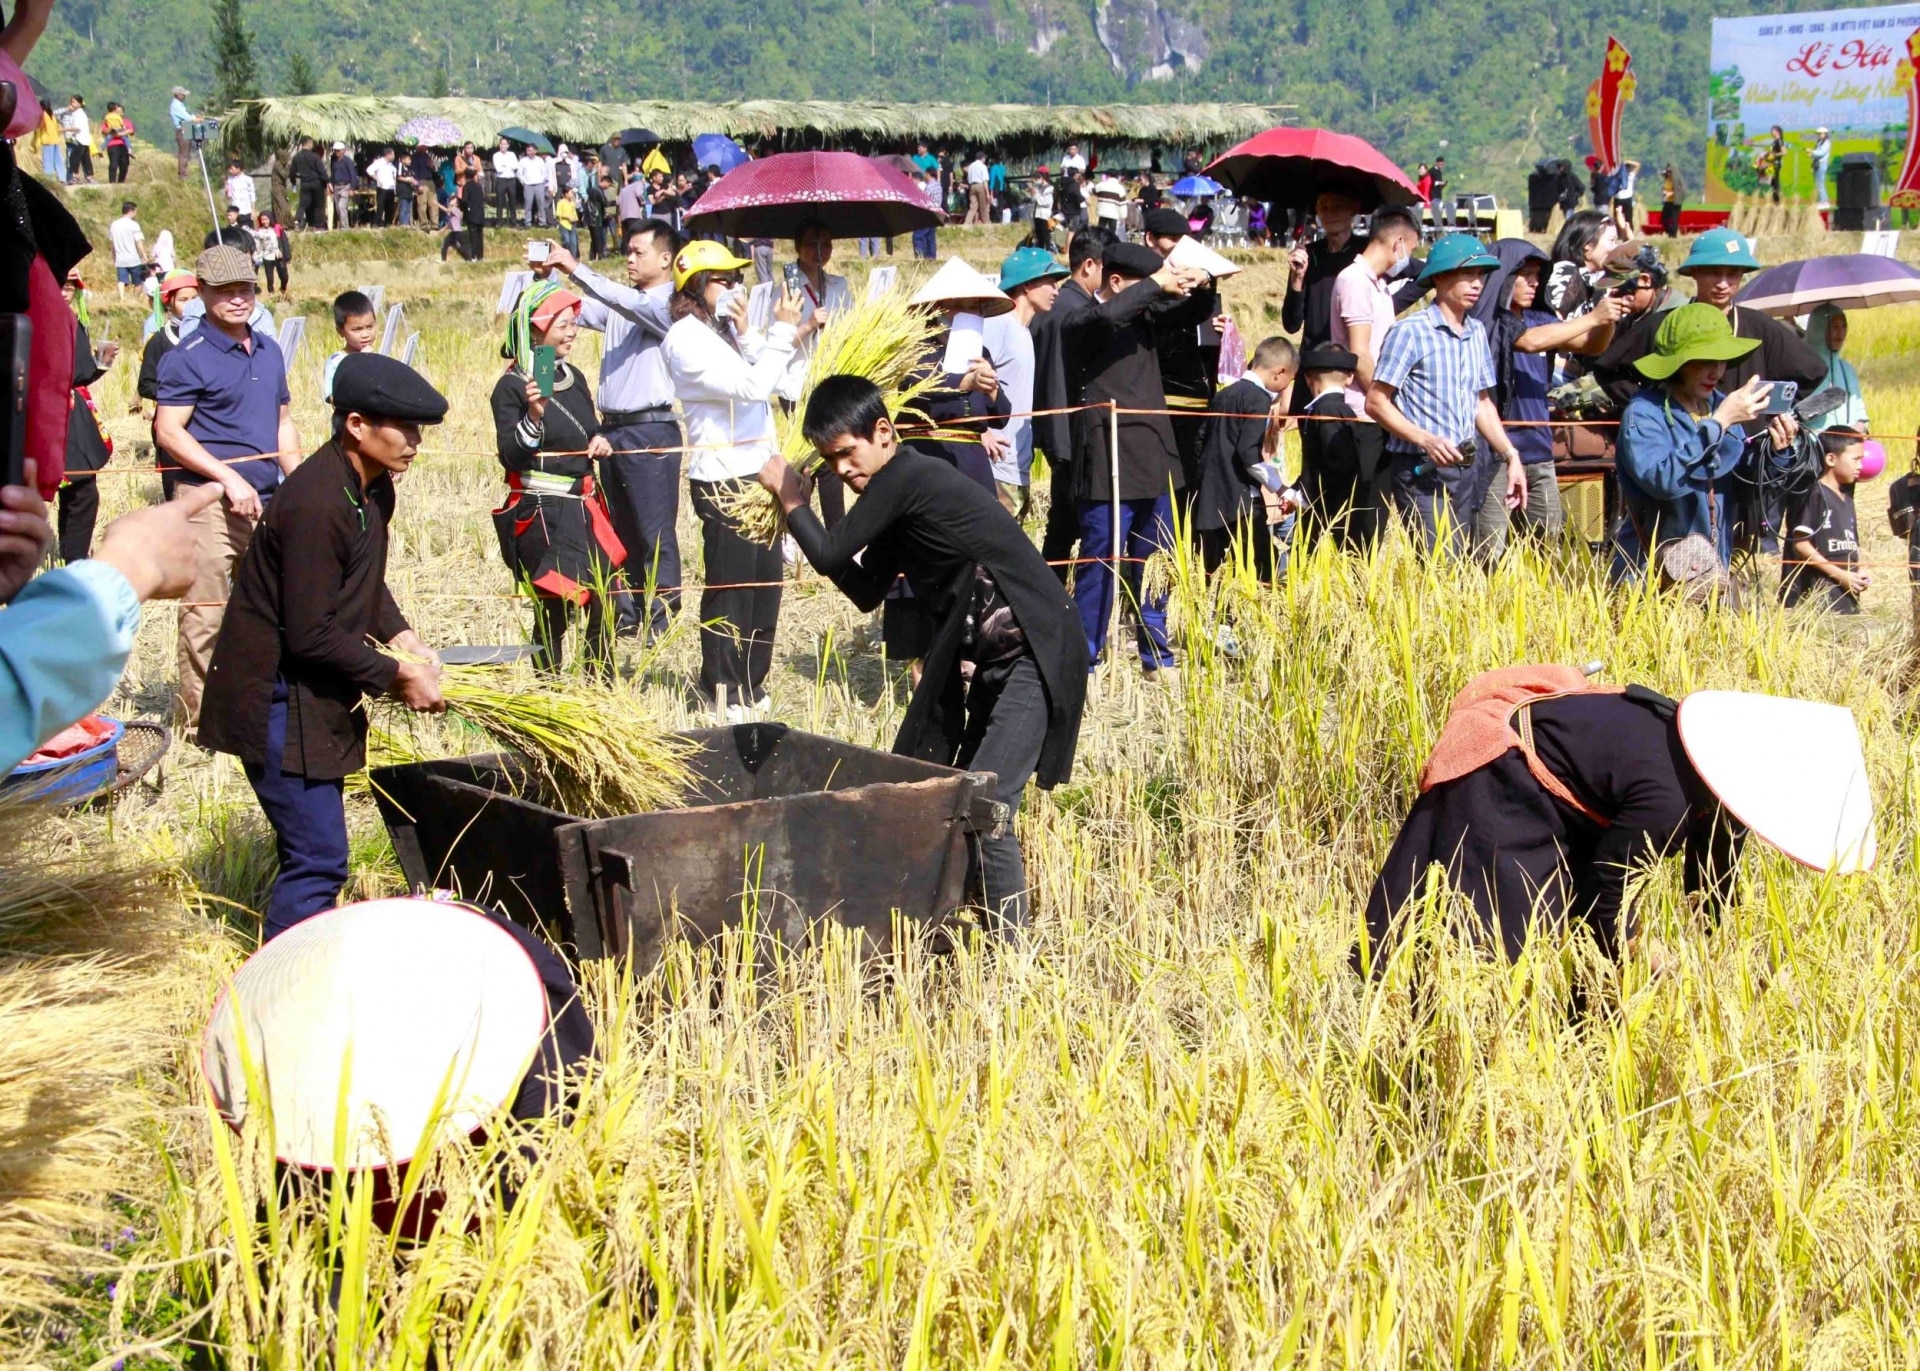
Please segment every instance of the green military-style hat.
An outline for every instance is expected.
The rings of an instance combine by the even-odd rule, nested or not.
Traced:
[[[1063,278],[1070,274],[1068,268],[1049,252],[1039,247],[1023,247],[1016,250],[1005,259],[1000,270],[998,285],[1001,290],[1009,292],[1016,288],[1039,280]]]
[[[1733,268],[1745,271],[1759,270],[1760,265],[1746,239],[1735,230],[1719,227],[1700,234],[1694,239],[1687,257],[1678,269],[1681,274],[1690,274],[1699,268]]]
[[[1453,233],[1442,237],[1432,244],[1424,269],[1419,273],[1418,281],[1426,282],[1444,273],[1465,270],[1482,270],[1491,271],[1500,267],[1499,259],[1488,251],[1479,238],[1468,233]]]
[[[1643,376],[1656,381],[1670,378],[1687,363],[1700,360],[1733,361],[1745,356],[1759,346],[1758,340],[1737,337],[1726,315],[1720,310],[1707,304],[1691,303],[1670,311],[1655,334],[1653,352],[1635,361],[1634,366]]]

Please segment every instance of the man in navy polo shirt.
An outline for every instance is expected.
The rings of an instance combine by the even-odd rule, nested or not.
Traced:
[[[180,612],[178,712],[190,738],[196,731],[206,675],[234,571],[273,492],[297,461],[298,437],[290,416],[284,360],[275,340],[248,324],[256,305],[253,266],[249,255],[225,244],[203,251],[195,267],[206,323],[164,356],[159,367],[155,438],[164,467],[178,468],[171,480],[180,485],[220,484],[225,498],[194,517],[195,578]]]

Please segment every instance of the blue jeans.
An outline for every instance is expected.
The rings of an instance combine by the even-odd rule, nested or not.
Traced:
[[[56,143],[42,146],[42,173],[62,183],[66,182],[66,163],[64,146]]]
[[[1145,559],[1157,551],[1165,551],[1173,546],[1171,496],[1164,494],[1155,498],[1120,501],[1118,539],[1123,559],[1119,573],[1130,603],[1136,606],[1139,625],[1137,639],[1142,668],[1155,669],[1174,665],[1174,656],[1167,639],[1164,595],[1144,600],[1141,591]],[[1113,607],[1113,581],[1108,560],[1113,556],[1112,505],[1108,502],[1083,501],[1079,502],[1080,562],[1075,568],[1073,593],[1086,637],[1090,664],[1099,663]]]
[[[398,225],[404,227],[411,226],[413,221],[413,192],[410,186],[402,185],[399,192],[398,205]]]
[[[333,907],[350,871],[342,780],[313,780],[281,770],[288,725],[288,688],[284,680],[278,680],[270,706],[266,744],[267,766],[245,765],[245,773],[275,834],[279,865],[266,912],[262,941],[269,940],[305,919]]]

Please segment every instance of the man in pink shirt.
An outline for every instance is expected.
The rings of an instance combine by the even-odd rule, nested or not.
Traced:
[[[1353,382],[1345,394],[1354,415],[1366,414],[1366,395],[1372,382],[1375,362],[1388,329],[1394,324],[1396,309],[1388,278],[1409,260],[1419,241],[1419,228],[1410,210],[1390,205],[1374,210],[1367,244],[1335,280],[1330,326],[1334,346],[1351,351],[1358,359]]]

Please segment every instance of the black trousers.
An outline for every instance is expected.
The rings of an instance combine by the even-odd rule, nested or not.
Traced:
[[[998,778],[992,797],[1017,814],[1046,737],[1050,706],[1035,658],[1025,653],[1011,661],[978,669],[966,698],[966,726],[955,765],[974,771],[991,771]],[[1029,893],[1021,847],[1011,819],[1001,837],[982,839],[971,864],[982,887],[995,932],[1002,936],[1025,927],[1029,918]]]
[[[478,261],[483,259],[484,255],[483,226],[476,224],[471,224],[465,229],[468,239],[468,247],[466,255],[469,261]]]
[[[72,477],[58,488],[57,498],[58,545],[61,562],[70,564],[87,558],[97,521],[99,506],[97,480],[92,473]]]
[[[463,260],[470,260],[470,237],[467,229],[448,230],[443,237],[440,249],[440,260],[445,261],[449,251],[456,252]]]
[[[1080,538],[1078,504],[1072,495],[1070,466],[1064,462],[1055,462],[1052,467],[1050,486],[1050,504],[1041,547],[1042,558],[1048,562],[1063,585],[1069,584],[1072,568],[1068,563],[1073,557]]]
[[[71,141],[66,144],[69,182],[83,176],[88,180],[93,179],[94,169],[89,145]]]
[[[586,217],[586,222],[589,233],[591,259],[598,260],[606,255],[606,247],[607,227],[605,215],[598,209],[589,205]]]
[[[718,687],[726,687],[730,702],[752,703],[761,697],[772,662],[784,573],[781,551],[745,540],[714,504],[718,494],[754,485],[749,479],[718,482],[689,481],[692,504],[701,524],[705,582],[700,605],[702,662],[701,689],[711,698],[717,698]]]
[[[110,183],[125,183],[128,177],[130,158],[129,149],[123,144],[108,146],[106,150],[108,162]]]
[[[288,268],[283,258],[259,263],[259,268],[261,275],[261,289],[263,293],[270,292],[276,275],[282,293],[287,292],[289,277]]]
[[[601,482],[611,520],[627,552],[623,576],[629,588],[616,594],[618,629],[623,633],[637,631],[644,618],[652,635],[666,632],[680,606],[681,560],[676,530],[682,465],[680,452],[646,453],[637,450],[680,447],[683,441],[677,424],[670,422],[650,422],[603,429],[615,453],[601,461]]]
[[[314,230],[324,230],[326,226],[325,210],[326,188],[324,184],[309,184],[303,183],[299,186],[296,219],[296,227]]]
[[[559,671],[564,661],[564,639],[569,626],[584,617],[583,654],[590,671],[602,677],[610,677],[612,660],[611,627],[607,620],[605,599],[598,594],[590,594],[584,607],[562,597],[539,594],[535,602],[534,640],[536,649],[533,660],[537,670]]]
[[[397,196],[395,190],[377,189],[376,194],[376,202],[375,225],[381,227],[391,226],[394,222],[397,208]]]

